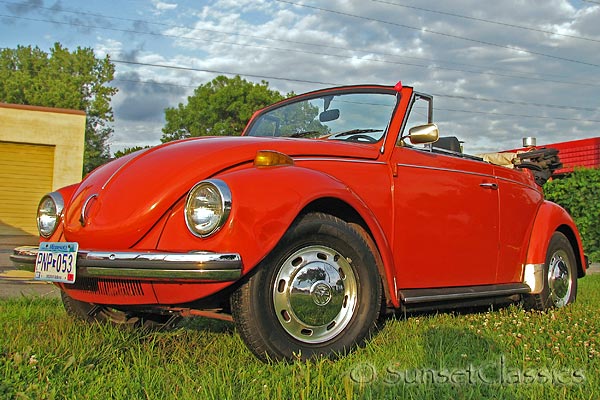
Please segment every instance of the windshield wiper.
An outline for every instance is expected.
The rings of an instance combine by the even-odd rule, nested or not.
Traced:
[[[300,138],[312,135],[321,135],[321,132],[317,131],[307,131],[303,132],[297,132],[290,135],[289,137],[294,138]]]
[[[383,130],[381,129],[355,129],[351,130],[345,131],[332,135],[332,137],[341,137],[346,136],[363,133],[383,132]]]

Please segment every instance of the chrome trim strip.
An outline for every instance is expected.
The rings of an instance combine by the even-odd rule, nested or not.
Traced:
[[[399,292],[400,297],[404,304],[412,304],[447,301],[490,297],[505,296],[516,294],[524,294],[530,292],[529,287],[521,283],[514,283],[510,284],[504,284],[461,287],[436,288],[428,289],[400,289]]]
[[[169,280],[206,280],[214,282],[233,281],[241,277],[241,270],[211,270],[213,269],[205,270],[200,269],[196,270],[155,269],[116,268],[92,267],[85,267],[85,272],[88,276],[100,278],[123,278]]]
[[[87,198],[82,207],[80,217],[80,222],[82,226],[85,226],[86,224],[86,217],[85,213],[90,201],[99,196],[98,195],[97,193],[94,193]]]
[[[530,189],[536,186],[529,185],[523,182],[503,177],[497,176],[496,175],[496,179],[498,179],[498,181],[501,181],[509,183],[518,185],[524,187],[522,188],[526,188]]]
[[[202,252],[178,253],[126,252],[109,252],[80,250],[78,254],[77,263],[77,272],[78,276],[106,277],[169,280],[197,280],[220,281],[234,281],[242,276],[242,263],[241,256],[236,253],[224,253]],[[22,246],[14,249],[10,258],[17,268],[34,271],[38,247],[30,246]]]
[[[416,168],[433,170],[460,173],[472,175],[476,176],[487,177],[495,179],[499,182],[503,182],[515,184],[522,186],[522,187],[531,189],[531,186],[519,181],[495,175],[485,174],[473,172],[462,170],[441,168],[419,165],[398,163],[397,166],[402,167]],[[475,159],[471,161],[476,161]]]
[[[341,162],[364,163],[368,164],[387,165],[386,162],[371,160],[360,159],[346,158],[318,157],[295,157],[293,161],[322,161]]]
[[[433,167],[421,165],[408,164],[398,163],[397,166],[400,167],[405,167],[423,169],[449,172],[465,174],[496,179],[496,176],[489,174],[480,173],[463,170],[451,169],[445,168]]]

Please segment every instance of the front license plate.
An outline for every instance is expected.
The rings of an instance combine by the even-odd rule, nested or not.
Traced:
[[[70,283],[74,283],[76,276],[76,264],[78,247],[78,243],[74,242],[41,242],[36,259],[34,280]]]

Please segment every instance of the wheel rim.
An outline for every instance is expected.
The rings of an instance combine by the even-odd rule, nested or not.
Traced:
[[[280,269],[273,286],[273,299],[276,315],[284,330],[295,339],[307,343],[320,343],[325,342],[335,337],[348,325],[355,311],[357,294],[357,284],[355,274],[348,260],[332,249],[324,246],[308,246],[297,251],[284,261]]]
[[[555,307],[562,307],[567,304],[572,292],[572,283],[571,270],[567,253],[563,250],[559,250],[553,254],[550,260],[548,268],[548,277],[549,297]]]

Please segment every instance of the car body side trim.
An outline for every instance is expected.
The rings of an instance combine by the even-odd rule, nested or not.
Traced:
[[[496,175],[474,172],[463,170],[436,167],[421,165],[410,164],[398,163],[397,166],[400,167],[413,168],[448,172],[465,174],[483,177],[496,179]]]
[[[341,162],[360,163],[369,164],[384,165],[388,164],[386,162],[373,160],[353,158],[345,158],[323,157],[293,157],[294,161],[300,162],[307,161],[316,161],[321,162],[325,161],[330,162]]]
[[[530,293],[530,287],[523,283],[510,283],[508,284],[485,285],[477,286],[455,287],[416,289],[400,289],[399,294],[404,304],[411,304],[448,301],[488,297],[504,296],[516,294],[523,294]]]

